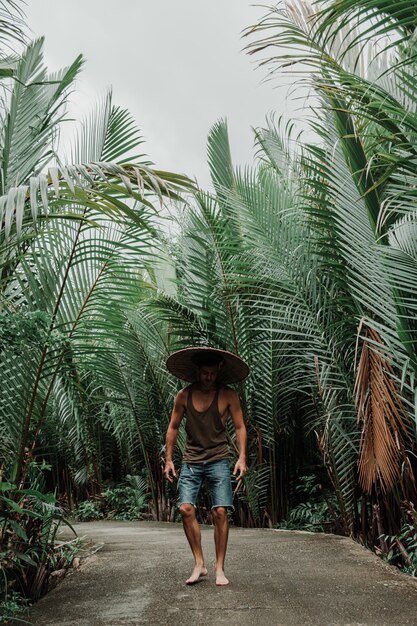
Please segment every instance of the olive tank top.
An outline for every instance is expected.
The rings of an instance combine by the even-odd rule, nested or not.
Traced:
[[[190,463],[194,463],[206,461],[214,461],[228,458],[228,448],[226,427],[222,422],[218,407],[219,388],[216,392],[212,402],[208,409],[202,412],[196,410],[192,402],[192,397],[193,385],[188,386],[188,393],[186,409],[186,422],[185,426],[186,436],[186,440],[183,458],[184,462]]]

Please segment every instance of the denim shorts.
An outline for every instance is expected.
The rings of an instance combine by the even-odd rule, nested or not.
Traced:
[[[233,500],[230,471],[229,459],[221,459],[221,460],[196,463],[184,463],[181,469],[178,487],[179,491],[179,496],[178,507],[182,504],[189,503],[196,506],[196,500],[203,481],[206,478],[212,502],[212,508],[221,507],[233,508]]]

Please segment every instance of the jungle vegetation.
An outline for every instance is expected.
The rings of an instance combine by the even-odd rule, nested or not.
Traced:
[[[172,351],[191,345],[209,345],[236,352],[251,365],[251,377],[238,388],[248,422],[250,471],[242,484],[235,485],[236,525],[302,527],[348,534],[414,573],[416,566],[416,376],[417,214],[416,210],[417,118],[416,10],[413,2],[339,0],[313,3],[290,0],[270,8],[265,18],[247,31],[247,52],[255,56],[272,81],[288,75],[309,85],[308,114],[310,132],[298,133],[294,124],[271,117],[255,131],[254,166],[243,169],[233,167],[226,120],[218,120],[209,131],[207,149],[213,189],[202,190],[184,176],[157,170],[144,155],[140,134],[128,111],[113,104],[111,94],[95,106],[76,134],[68,159],[60,153],[59,128],[65,120],[66,100],[84,60],[79,56],[70,67],[50,76],[42,62],[42,40],[28,41],[19,5],[5,0],[1,4],[0,233],[0,446],[1,557],[6,591],[24,568],[32,567],[23,593],[38,596],[49,566],[47,544],[57,520],[78,507],[90,518],[121,507],[122,515],[145,515],[161,520],[175,520],[175,489],[163,480],[165,432],[178,382],[168,375],[163,364]],[[184,431],[179,436],[178,463],[184,441]],[[203,500],[200,519],[208,519]],[[123,492],[131,498],[123,510]],[[34,556],[35,536],[41,546]]]

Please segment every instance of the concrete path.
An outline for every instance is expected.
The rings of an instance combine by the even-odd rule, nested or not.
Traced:
[[[102,521],[76,525],[77,532],[104,546],[31,609],[28,618],[35,626],[111,626],[148,624],[154,626],[215,626],[223,624],[230,626],[358,625],[387,626],[417,625],[417,581],[402,574],[350,539],[335,536],[284,531],[241,529],[231,529],[226,572],[232,583],[227,587],[215,587],[213,574],[214,554],[211,528],[205,527],[202,532],[209,577],[191,588],[183,583],[193,568],[189,550],[180,525],[167,523]]]

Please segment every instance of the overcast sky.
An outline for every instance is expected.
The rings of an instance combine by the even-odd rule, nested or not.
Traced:
[[[72,112],[80,113],[112,86],[114,103],[129,109],[136,119],[146,141],[145,150],[158,168],[184,173],[197,178],[201,186],[207,186],[209,179],[206,161],[206,138],[211,125],[222,116],[228,120],[233,160],[236,165],[251,163],[253,154],[253,137],[250,126],[263,126],[267,113],[287,114],[296,107],[287,100],[289,83],[264,82],[265,70],[256,68],[256,61],[241,50],[248,43],[240,37],[242,30],[253,24],[267,12],[265,8],[251,5],[245,0],[121,0],[117,1],[103,0],[27,0],[27,16],[29,25],[36,36],[45,35],[45,60],[50,71],[69,65],[80,52],[86,61],[73,102]]]

